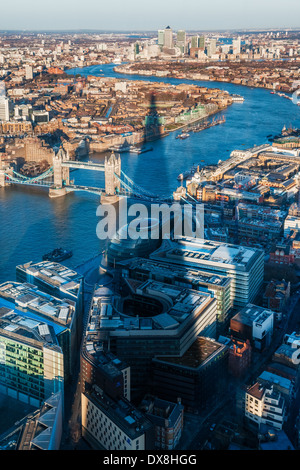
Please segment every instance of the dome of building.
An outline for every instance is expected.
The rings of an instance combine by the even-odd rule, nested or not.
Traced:
[[[146,257],[160,245],[161,239],[159,235],[160,231],[160,224],[158,220],[153,218],[145,218],[141,219],[137,219],[124,226],[119,229],[109,243],[107,251],[107,256],[108,264],[112,265],[116,262],[122,260],[132,257]]]

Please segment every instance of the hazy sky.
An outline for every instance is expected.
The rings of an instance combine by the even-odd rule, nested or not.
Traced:
[[[199,30],[249,28],[277,28],[300,27],[300,0],[165,0],[7,0],[3,0],[0,10],[0,29],[32,29],[36,30],[51,29],[87,29],[110,30],[156,30],[170,25],[173,29]]]

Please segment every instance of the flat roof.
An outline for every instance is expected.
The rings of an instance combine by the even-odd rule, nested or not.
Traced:
[[[99,296],[97,288],[96,294],[93,298],[89,320],[86,331],[86,335],[97,335],[100,331],[103,336],[107,330],[114,330],[118,335],[123,331],[132,331],[151,335],[156,334],[158,335],[163,334],[169,335],[176,334],[176,330],[192,316],[199,313],[200,316],[211,303],[216,301],[212,293],[192,289],[188,287],[173,285],[149,279],[145,281],[135,281],[131,284],[131,279],[126,278],[125,281],[131,288],[132,299],[138,301],[139,296],[153,304],[153,300],[161,304],[163,311],[158,312],[148,316],[143,316],[143,309],[140,315],[129,314],[119,310],[114,302],[114,298],[113,294],[107,293],[106,297],[99,305]]]
[[[17,308],[35,313],[62,325],[69,326],[75,311],[75,302],[68,299],[60,299],[40,291],[37,287],[27,283],[21,283],[8,281],[0,285],[0,303],[2,298],[13,304]]]
[[[82,276],[77,272],[58,263],[49,261],[44,261],[36,263],[29,262],[22,265],[17,266],[16,268],[24,271],[32,276],[40,279],[54,287],[60,288],[76,295],[77,295],[80,283]]]
[[[273,385],[278,385],[285,389],[290,390],[292,385],[291,381],[288,379],[275,374],[268,371],[263,371],[258,378],[258,380],[263,380],[275,384]]]
[[[5,307],[15,312],[15,314],[19,316],[28,318],[41,323],[47,324],[53,328],[56,335],[57,335],[62,332],[65,331],[65,327],[54,321],[43,318],[37,313],[31,312],[33,311],[28,311],[24,312],[16,307],[14,303],[10,302],[6,299],[0,298],[0,307]]]
[[[167,363],[185,367],[185,368],[198,369],[207,361],[222,350],[226,349],[226,346],[224,344],[220,343],[213,339],[199,336],[185,353],[181,357],[169,356],[165,356],[155,357],[155,360]]]
[[[165,240],[160,247],[150,255],[150,259],[158,259],[164,261],[171,262],[176,260],[180,263],[184,261],[189,263],[196,264],[203,267],[212,266],[222,266],[222,269],[231,268],[244,271],[249,270],[254,260],[263,255],[263,251],[247,247],[209,240],[189,237],[183,237],[177,240]]]
[[[135,439],[142,435],[153,426],[150,420],[146,416],[127,400],[125,398],[121,398],[117,401],[112,399],[97,387],[94,386],[91,391],[85,393],[86,397],[93,402],[108,416],[110,420],[127,434],[131,439]]]
[[[34,319],[8,308],[0,308],[0,335],[9,337],[19,341],[18,335],[19,336],[23,337],[25,343],[29,339],[29,343],[34,340],[36,347],[42,348],[42,344],[46,344],[50,348],[54,348],[61,352],[61,349],[58,345],[54,330],[48,325],[40,319]]]
[[[208,284],[212,286],[223,286],[227,285],[231,282],[228,277],[217,274],[210,274],[199,269],[186,266],[175,266],[166,260],[165,262],[148,259],[140,258],[135,258],[118,262],[118,266],[141,272],[156,274],[164,277],[185,279],[194,283],[204,284]]]
[[[274,312],[268,309],[258,306],[252,304],[248,304],[248,305],[240,310],[236,315],[232,317],[232,320],[234,320],[247,325],[252,326],[254,322],[257,323],[261,324],[268,318],[272,315],[274,315]]]

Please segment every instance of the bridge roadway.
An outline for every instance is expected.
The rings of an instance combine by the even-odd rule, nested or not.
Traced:
[[[64,160],[61,164],[62,168],[63,167],[78,169],[84,169],[89,170],[100,171],[104,172],[105,168],[104,164],[97,163],[93,162],[72,161],[68,161]]]
[[[99,195],[104,194],[105,194],[105,190],[103,188],[91,187],[79,185],[64,185],[64,187],[68,192],[75,191],[84,191]]]

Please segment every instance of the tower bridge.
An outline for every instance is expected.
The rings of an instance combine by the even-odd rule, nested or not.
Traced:
[[[86,191],[100,196],[102,203],[113,203],[118,201],[120,197],[124,197],[152,202],[160,202],[173,203],[172,196],[162,197],[151,193],[135,183],[121,169],[121,158],[113,153],[108,157],[105,157],[104,163],[76,161],[69,160],[68,154],[61,148],[53,158],[53,165],[46,171],[38,176],[28,177],[17,172],[10,166],[3,164],[0,167],[0,186],[4,187],[8,185],[20,185],[44,187],[49,189],[49,195],[51,198],[63,196],[70,192],[77,191]],[[105,181],[104,188],[77,184],[70,179],[70,170],[77,169],[104,172]]]

